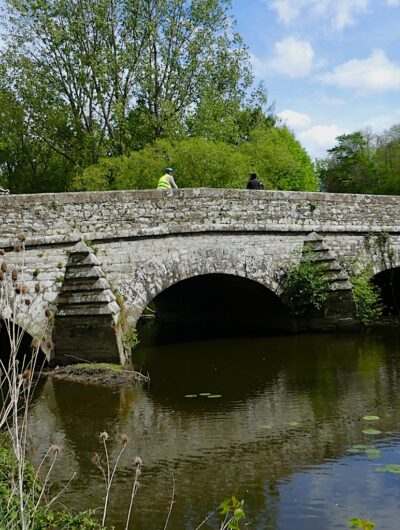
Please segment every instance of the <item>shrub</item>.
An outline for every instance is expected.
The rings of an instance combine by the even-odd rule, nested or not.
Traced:
[[[73,180],[73,190],[141,189],[151,189],[156,187],[158,180],[168,165],[175,169],[178,187],[244,188],[250,172],[257,172],[268,189],[317,191],[317,179],[310,158],[287,128],[259,128],[254,130],[250,139],[239,146],[220,141],[214,141],[198,137],[193,137],[178,141],[163,139],[125,156],[101,159],[97,164],[87,168]]]
[[[357,314],[363,326],[368,327],[378,324],[381,319],[383,311],[383,306],[380,300],[380,293],[379,288],[371,283],[372,274],[369,268],[365,268],[355,276],[352,276],[350,279],[353,286],[353,291],[357,307]]]
[[[288,273],[283,285],[283,293],[282,297],[284,302],[289,308],[292,314],[296,316],[304,315],[308,310],[319,310],[323,308],[328,297],[329,283],[328,279],[325,274],[327,266],[318,264],[312,261],[312,256],[306,255],[299,264],[293,267]]]

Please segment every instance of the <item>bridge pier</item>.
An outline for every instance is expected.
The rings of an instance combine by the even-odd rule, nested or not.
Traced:
[[[322,238],[315,232],[313,232],[305,238],[303,248],[303,258],[310,259],[316,264],[326,266],[326,275],[329,281],[329,288],[328,297],[324,309],[319,311],[315,310],[307,312],[303,317],[297,319],[297,323],[299,331],[343,331],[355,329],[359,328],[359,321],[357,315],[357,308],[353,292],[353,287],[350,281],[349,276],[340,265]]]
[[[120,310],[115,297],[94,253],[82,240],[75,245],[70,252],[65,272],[64,280],[56,300],[57,309],[55,316],[54,340],[55,346],[55,363],[66,364],[80,360],[94,362],[113,362],[124,364],[128,361],[124,353],[121,327],[119,321]]]

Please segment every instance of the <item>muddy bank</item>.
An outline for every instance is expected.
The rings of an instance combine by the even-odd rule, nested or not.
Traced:
[[[75,364],[42,371],[42,376],[51,377],[61,380],[91,385],[97,385],[111,387],[119,387],[123,385],[142,384],[148,384],[150,381],[149,376],[132,370],[124,370],[120,365],[98,364]]]

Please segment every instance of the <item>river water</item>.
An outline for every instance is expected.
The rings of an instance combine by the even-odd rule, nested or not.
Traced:
[[[108,443],[111,461],[115,461],[121,446],[119,436],[125,432],[130,439],[127,448],[121,459],[112,491],[107,523],[124,529],[133,475],[132,459],[139,454],[143,461],[141,485],[135,499],[131,530],[163,530],[174,485],[175,497],[168,529],[173,530],[194,530],[222,500],[233,495],[245,501],[245,511],[253,529],[306,530],[345,528],[350,517],[373,518],[379,530],[397,530],[400,526],[400,474],[375,471],[388,464],[400,464],[400,333],[391,331],[377,334],[309,335],[230,339],[158,345],[141,344],[135,352],[135,362],[151,375],[150,388],[128,387],[109,389],[47,379],[40,388],[32,410],[32,447],[37,461],[53,442],[63,448],[52,475],[53,491],[59,491],[76,474],[62,500],[67,506],[80,510],[101,506],[104,489],[100,472],[91,461],[92,453],[103,451],[98,434],[106,429],[110,436]],[[215,514],[202,528],[217,529],[220,517]],[[366,415],[379,416],[377,422],[363,419]],[[368,435],[371,428],[381,432]],[[210,393],[221,397],[200,396]]]

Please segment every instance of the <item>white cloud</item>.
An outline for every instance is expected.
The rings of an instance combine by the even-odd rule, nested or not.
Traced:
[[[267,59],[262,59],[250,52],[250,59],[252,66],[252,71],[254,75],[257,79],[264,79],[266,76],[268,72],[269,68]]]
[[[336,125],[315,125],[308,129],[298,135],[299,140],[313,158],[320,158],[326,156],[326,150],[332,148],[336,143],[335,138],[345,132],[345,131]]]
[[[295,130],[300,130],[305,128],[310,125],[311,121],[310,116],[288,109],[287,109],[277,114],[280,119],[291,129],[297,131]]]
[[[400,90],[400,66],[390,61],[382,50],[376,49],[367,59],[354,59],[335,67],[332,71],[327,73],[319,78],[325,83],[341,88],[347,88],[352,89],[360,93],[374,93]]]
[[[310,72],[313,65],[314,52],[310,42],[300,40],[294,37],[289,37],[280,41],[276,42],[274,46],[275,50],[275,57],[269,61],[269,66],[278,72],[293,78],[297,78],[306,77]]]
[[[313,18],[330,20],[334,28],[340,30],[347,26],[350,26],[356,23],[356,16],[366,11],[371,0],[270,0],[265,0],[271,9],[277,12],[279,18],[283,23],[288,24],[305,15],[311,16]],[[394,4],[392,3],[399,0],[386,0],[389,6]]]
[[[400,0],[386,0],[386,4],[391,7],[395,7],[400,5]]]
[[[345,105],[345,101],[339,98],[333,96],[323,95],[320,100],[320,104],[321,102],[324,106],[333,107],[337,107]]]

